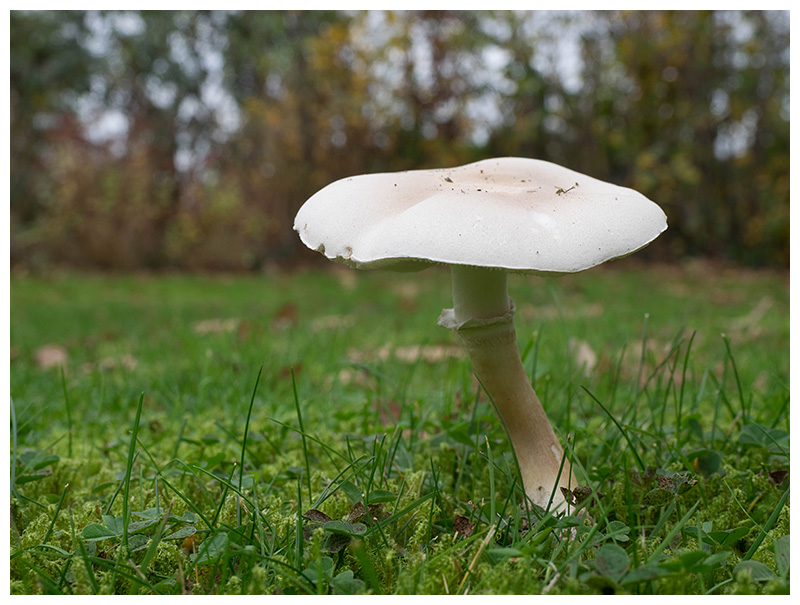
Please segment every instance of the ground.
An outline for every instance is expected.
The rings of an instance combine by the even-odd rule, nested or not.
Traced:
[[[442,306],[450,306],[448,273],[436,268],[412,275],[339,269],[241,276],[51,274],[46,276],[13,275],[11,282],[12,507],[11,576],[13,593],[603,593],[779,593],[788,591],[789,274],[694,262],[659,267],[625,260],[561,279],[512,275],[508,286],[517,306],[518,339],[526,369],[584,484],[582,511],[558,518],[526,507],[508,442],[454,335],[435,324]]]

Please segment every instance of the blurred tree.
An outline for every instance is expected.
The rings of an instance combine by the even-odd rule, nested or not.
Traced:
[[[10,46],[12,53],[10,64],[10,110],[11,118],[10,165],[11,218],[17,229],[30,228],[48,203],[50,180],[44,166],[43,159],[47,152],[48,135],[54,129],[73,119],[78,98],[89,90],[91,75],[97,66],[90,54],[78,42],[88,34],[83,12],[42,12],[10,11]]]
[[[104,109],[118,112],[127,119],[126,158],[141,161],[141,179],[128,184],[146,203],[147,224],[140,228],[141,261],[144,266],[157,267],[166,265],[169,261],[165,245],[167,233],[178,214],[191,163],[201,157],[213,134],[215,116],[206,103],[204,88],[208,78],[208,56],[221,41],[216,36],[218,23],[212,13],[180,11],[139,11],[134,13],[112,11],[95,14],[95,29],[105,32],[102,69],[95,73]],[[138,195],[132,195],[127,199],[118,200],[120,204],[131,203]],[[178,165],[182,156],[185,164],[182,171]]]
[[[659,12],[599,13],[600,27],[584,38],[584,83],[572,123],[579,127],[583,164],[592,165],[599,158],[598,173],[638,189],[663,205],[670,219],[674,256],[685,254],[709,254],[749,262],[764,262],[776,254],[788,260],[788,122],[784,111],[788,96],[788,28],[780,24],[780,16],[765,13]],[[768,215],[773,217],[767,234],[759,221]],[[775,186],[758,188],[758,178]]]
[[[568,120],[579,115],[567,115],[565,103],[570,94],[551,56],[544,50],[556,47],[563,32],[574,21],[570,14],[549,15],[546,25],[539,13],[513,13],[499,11],[494,15],[507,33],[496,42],[510,54],[502,72],[510,86],[502,97],[503,123],[492,134],[488,147],[492,155],[514,155],[543,159],[580,169],[571,162],[574,152]]]
[[[480,26],[481,14],[469,11],[426,11],[392,12],[386,14],[386,36],[374,61],[382,67],[383,76],[373,82],[373,88],[385,87],[392,92],[390,100],[375,108],[383,114],[384,127],[391,131],[391,152],[401,168],[414,169],[452,165],[476,159],[474,151],[470,150],[476,120],[469,111],[487,94],[487,85],[481,78],[483,53],[492,40]]]
[[[513,92],[504,97],[504,125],[494,131],[487,147],[493,155],[518,154],[557,162],[589,174],[638,189],[662,205],[669,216],[670,229],[665,239],[672,244],[670,256],[704,254],[753,263],[788,263],[788,93],[788,18],[784,12],[605,11],[593,13],[565,13],[543,24],[537,12],[521,20],[506,12],[510,33],[504,47],[513,53],[506,67],[507,78],[514,83]],[[559,70],[542,69],[551,50],[578,31],[582,71],[578,88],[571,87]]]
[[[724,194],[729,201],[729,230],[725,236],[727,256],[749,263],[777,263],[789,265],[789,185],[790,175],[789,152],[789,28],[788,15],[780,12],[749,11],[745,13],[725,13],[724,21],[736,43],[729,48],[724,58],[728,73],[716,95],[724,100],[716,102],[724,106],[727,94],[728,114],[718,108],[723,117],[715,144],[717,155],[725,166],[719,179],[728,186]]]
[[[30,262],[35,248],[50,259],[112,267],[256,268],[267,262],[285,262],[302,249],[291,228],[295,211],[309,195],[333,180],[358,173],[454,165],[490,156],[518,155],[551,160],[600,178],[637,188],[665,207],[670,220],[668,257],[706,253],[749,263],[789,263],[788,14],[784,12],[610,11],[601,12],[431,11],[230,11],[16,12],[11,13],[12,201],[12,259]]]
[[[257,206],[266,216],[268,223],[252,262],[258,266],[268,258],[277,259],[285,258],[296,250],[296,238],[292,230],[293,217],[298,207],[297,200],[304,199],[331,180],[359,170],[370,141],[364,139],[364,121],[358,110],[365,97],[363,78],[352,66],[353,52],[349,35],[350,17],[332,11],[276,12],[238,13],[228,16],[224,69],[226,83],[242,110],[242,126],[215,159],[213,167],[224,181],[237,188],[248,204]]]
[[[246,175],[239,185],[248,200],[258,200],[270,218],[269,243],[259,255],[279,259],[302,248],[291,228],[295,212],[307,197],[330,181],[357,173],[451,164],[475,159],[469,151],[471,127],[465,109],[483,90],[469,75],[477,66],[482,38],[474,33],[478,17],[472,13],[428,12],[391,13],[347,13],[318,11],[229,15],[225,61],[226,81],[243,110],[243,127],[231,140],[219,167],[233,179]]]

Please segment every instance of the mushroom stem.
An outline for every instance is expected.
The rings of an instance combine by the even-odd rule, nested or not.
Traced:
[[[571,488],[577,485],[572,475],[570,465],[525,371],[520,358],[513,321],[514,307],[507,294],[505,273],[497,270],[452,266],[454,309],[445,309],[439,320],[440,325],[456,330],[464,342],[475,372],[491,398],[506,427],[518,461],[526,493],[533,503],[544,508],[559,509],[565,501],[559,487]]]
[[[488,319],[504,315],[510,310],[510,302],[507,292],[507,276],[506,271],[461,265],[451,265],[451,275],[455,318],[459,323],[472,319]]]

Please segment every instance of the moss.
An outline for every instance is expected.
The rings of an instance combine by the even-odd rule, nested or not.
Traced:
[[[790,535],[790,506],[788,498],[780,513],[777,521],[771,533],[775,538]]]
[[[567,576],[561,578],[556,582],[551,590],[546,594],[559,595],[566,595],[583,594],[588,592],[588,587],[576,578]]]
[[[545,586],[541,579],[544,572],[541,564],[528,557],[512,557],[499,564],[494,565],[487,563],[482,563],[476,567],[475,575],[479,580],[471,594],[497,594],[501,595],[522,594],[540,594]]]
[[[76,547],[76,553],[73,557],[70,569],[70,585],[72,593],[83,595],[94,594],[94,589],[92,585],[92,579],[96,577],[96,573],[87,569],[86,564],[80,552],[80,549]]]
[[[156,553],[150,564],[149,571],[156,574],[167,576],[174,574],[176,569],[187,569],[189,566],[189,561],[182,550],[175,541],[161,540],[156,549]]]
[[[760,593],[758,583],[752,580],[751,575],[745,571],[741,571],[734,576],[734,582],[730,590],[729,594],[738,595],[751,595]]]
[[[439,539],[430,541],[426,549],[421,548],[404,559],[397,580],[395,589],[398,594],[455,594],[458,588],[460,580],[460,575],[466,571],[468,563],[464,563],[462,554],[457,555],[448,552],[453,546],[452,536],[444,535]]]
[[[788,582],[783,581],[779,579],[775,579],[765,583],[763,587],[763,593],[767,595],[786,595],[790,594],[790,587]]]
[[[228,580],[224,587],[223,592],[230,595],[235,594],[241,594],[242,590],[242,581],[240,577],[236,575],[232,575]]]
[[[247,581],[245,587],[247,594],[256,595],[263,595],[269,593],[268,586],[268,577],[269,573],[267,569],[259,564],[251,568],[247,577]]]

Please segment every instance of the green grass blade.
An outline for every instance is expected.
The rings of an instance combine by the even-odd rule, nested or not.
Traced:
[[[495,498],[496,498],[496,490],[494,470],[494,462],[493,460],[491,446],[489,442],[488,436],[484,436],[485,440],[485,446],[487,451],[489,474],[489,488],[490,510],[490,524],[494,525],[497,523]]]
[[[363,541],[357,540],[354,545],[352,550],[360,566],[364,579],[375,595],[382,595],[384,592],[380,583],[379,576],[375,569],[374,565]]]
[[[684,358],[681,383],[679,391],[679,396],[677,401],[675,434],[676,440],[675,450],[680,451],[681,447],[681,440],[682,430],[681,430],[683,406],[685,387],[687,383],[686,377],[688,369],[688,362],[692,345],[696,334],[695,330],[689,340]]]
[[[157,551],[158,546],[161,541],[166,523],[170,516],[174,502],[170,502],[168,509],[156,528],[156,530],[151,539],[150,543],[140,564],[141,569],[147,571],[151,562]]]
[[[298,421],[299,430],[301,435],[306,473],[306,478],[309,502],[313,500],[311,481],[310,467],[305,430],[303,426],[303,421],[299,401],[294,371],[293,367],[291,373],[292,387],[296,412]]]
[[[62,492],[61,496],[57,505],[56,510],[52,519],[49,527],[42,541],[43,545],[47,543],[52,533],[54,526],[59,514],[62,507],[69,484],[66,484]]]
[[[303,513],[301,480],[298,480],[297,485],[297,509],[295,525],[295,562],[299,569],[301,569],[303,565],[303,555],[304,545],[303,524],[302,517]]]
[[[97,579],[92,566],[90,560],[84,541],[76,536],[73,517],[70,514],[70,528],[72,536],[73,550],[78,550],[82,562],[86,571],[86,575],[92,588],[93,594],[99,594],[99,587]]]
[[[257,390],[263,369],[263,364],[259,370],[255,383],[249,405],[246,420],[241,451],[239,475],[239,491],[241,492],[243,478],[244,476],[244,466],[246,447],[249,428],[252,411]],[[241,522],[241,511],[237,506],[237,519],[240,524]]]
[[[160,481],[164,484],[184,502],[190,509],[195,514],[204,522],[209,530],[214,530],[214,524],[208,520],[199,507],[186,496],[182,492],[182,491],[172,484],[161,474],[159,476]],[[183,463],[189,471],[193,473],[192,469]]]
[[[21,497],[16,488],[16,468],[18,463],[17,452],[17,425],[16,410],[13,397],[10,397],[11,432],[12,448],[11,470],[10,487],[13,494],[21,501]]]
[[[636,414],[638,410],[638,404],[640,396],[644,389],[645,388],[642,381],[644,371],[647,337],[647,332],[649,317],[649,313],[645,313],[644,317],[641,342],[639,362],[637,376],[637,381],[635,387],[635,394],[632,406],[633,413],[631,422],[635,424],[636,418]]]
[[[672,541],[682,529],[686,523],[690,520],[695,511],[699,506],[701,502],[696,502],[674,527],[670,531],[667,535],[648,557],[646,563],[650,564],[655,562],[660,554]]]
[[[131,476],[134,458],[135,450],[141,415],[143,405],[144,393],[141,393],[138,404],[132,432],[127,460],[127,464],[124,482],[123,503],[123,545],[126,552],[128,548],[128,529],[130,512],[129,507],[130,502],[129,497]]]
[[[751,559],[763,541],[777,521],[782,510],[789,496],[790,490],[787,488],[784,492],[775,508],[765,524],[761,529],[758,536],[742,559],[745,561]]]
[[[738,371],[736,363],[731,350],[730,341],[727,335],[723,334],[722,338],[725,345],[727,356],[730,361],[740,401],[743,423],[749,423],[749,413],[746,400],[744,394],[742,383]]]
[[[647,469],[633,444],[627,432],[608,410],[603,405],[595,395],[584,386],[582,385],[582,389],[596,402],[609,418],[616,426],[623,437],[627,442],[636,460],[638,465],[643,472]]]
[[[71,408],[66,383],[63,364],[60,368],[61,382],[65,405],[68,427],[68,455],[71,459],[73,455],[72,442],[72,425]]]

